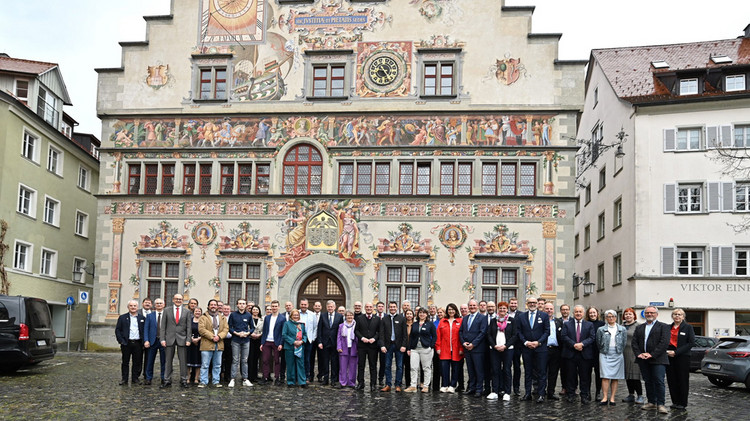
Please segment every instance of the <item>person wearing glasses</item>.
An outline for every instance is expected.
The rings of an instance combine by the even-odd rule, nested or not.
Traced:
[[[532,400],[532,383],[537,382],[537,403],[543,403],[546,397],[547,375],[547,363],[548,355],[547,342],[550,332],[549,317],[546,313],[537,309],[538,300],[534,297],[528,297],[526,302],[527,312],[523,313],[517,317],[518,339],[516,346],[521,347],[524,367],[524,380],[525,394],[520,400],[525,401]]]
[[[658,308],[651,306],[645,308],[644,313],[647,323],[637,326],[633,336],[632,347],[643,378],[646,389],[646,394],[648,402],[641,407],[644,410],[656,410],[660,413],[665,414],[669,412],[665,405],[665,389],[664,380],[666,368],[669,364],[669,359],[667,351],[670,341],[670,326],[658,320]]]
[[[681,309],[675,309],[672,313],[673,322],[670,331],[670,341],[666,352],[669,359],[669,364],[666,371],[668,385],[672,402],[671,408],[682,410],[686,409],[688,402],[690,370],[691,349],[695,343],[695,337],[694,330],[691,325],[684,321],[685,317],[685,312]]]

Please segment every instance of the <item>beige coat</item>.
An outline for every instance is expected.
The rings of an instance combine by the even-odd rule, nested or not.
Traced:
[[[204,313],[200,318],[198,324],[198,328],[201,339],[200,346],[200,351],[214,351],[215,349],[224,351],[224,343],[223,339],[227,336],[229,330],[228,327],[228,323],[226,318],[222,313],[218,313],[219,321],[219,328],[218,335],[220,339],[216,344],[213,340],[214,337],[212,317],[208,313]],[[217,348],[213,345],[218,345],[218,348]]]

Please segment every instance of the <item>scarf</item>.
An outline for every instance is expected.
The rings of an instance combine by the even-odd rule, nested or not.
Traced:
[[[353,320],[351,324],[352,325],[350,325],[345,322],[343,323],[344,329],[344,336],[346,337],[347,343],[347,348],[351,348],[353,340],[354,340],[354,329],[356,325],[356,321]]]
[[[500,331],[503,332],[504,332],[507,324],[507,315],[506,317],[502,319],[498,319],[497,325]]]

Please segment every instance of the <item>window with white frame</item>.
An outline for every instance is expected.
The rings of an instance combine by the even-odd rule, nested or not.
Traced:
[[[702,128],[682,128],[677,130],[677,137],[676,150],[700,150],[702,146]]]
[[[19,184],[19,190],[17,208],[17,212],[30,217],[34,218],[36,213],[36,191],[24,185]]]
[[[623,218],[622,209],[622,197],[615,200],[613,208],[613,230],[618,228],[622,226],[622,216]]]
[[[22,271],[31,272],[31,260],[33,249],[32,244],[26,243],[16,239],[14,246],[14,253],[13,268]]]
[[[89,173],[88,169],[82,166],[79,166],[78,179],[78,184],[77,182],[78,187],[87,191],[89,191],[90,187]]]
[[[38,158],[39,138],[27,131],[24,131],[23,137],[22,150],[22,155],[27,159],[38,163]]]
[[[40,269],[40,274],[46,276],[55,277],[57,268],[57,252],[53,250],[42,248],[41,254]]]
[[[15,82],[15,95],[17,99],[25,104],[28,104],[29,82],[28,80],[16,79]]]
[[[677,187],[677,213],[698,213],[702,211],[702,194],[703,186],[700,184],[679,184]]]
[[[746,89],[745,75],[727,75],[726,80],[725,91],[729,92],[732,91],[740,91]]]
[[[58,127],[59,116],[59,112],[57,108],[58,100],[51,92],[41,87],[40,86],[37,104],[37,114],[43,118],[49,124],[56,128]]]
[[[386,293],[387,301],[401,302],[405,299],[410,301],[413,306],[419,305],[420,301],[422,285],[422,271],[421,267],[405,266],[388,266],[386,273]]]
[[[56,148],[50,145],[48,151],[47,170],[59,176],[63,176],[63,152]]]
[[[260,303],[260,289],[261,267],[260,263],[238,263],[228,263],[227,298],[227,302],[234,306],[237,299],[242,298],[249,302],[251,301],[256,303]]]
[[[86,274],[84,269],[85,269],[87,262],[86,260],[78,257],[74,257],[73,268],[73,272],[77,273],[81,273],[81,277],[80,281],[81,283],[85,283],[85,278]]]
[[[603,212],[598,215],[597,235],[597,239],[598,241],[602,240],[605,236],[606,232],[606,227],[605,212]]]
[[[750,274],[749,270],[750,256],[750,247],[735,247],[734,251],[735,263],[734,265],[735,269],[735,275],[741,276],[745,276]]]
[[[59,226],[59,214],[60,202],[51,197],[45,195],[45,202],[44,209],[43,222],[55,226]]]
[[[745,212],[750,211],[750,183],[739,183],[739,182],[735,184],[735,210]]]
[[[678,275],[703,275],[704,271],[704,260],[705,250],[701,248],[677,248],[675,254],[675,265]]]
[[[88,237],[88,218],[89,216],[85,213],[78,210],[75,216],[75,234],[84,237]]]
[[[621,254],[618,254],[613,257],[613,274],[612,285],[618,285],[622,283],[622,258]]]
[[[679,88],[679,95],[689,95],[698,94],[698,78],[691,78],[689,79],[680,79]]]
[[[750,125],[735,125],[734,128],[734,147],[742,148],[750,146]]]
[[[165,298],[172,297],[181,291],[179,287],[180,267],[180,263],[175,261],[148,261],[147,264],[148,269],[146,281],[147,283],[147,297],[152,298],[162,297]]]
[[[605,289],[605,268],[604,263],[600,263],[597,268],[597,290],[600,291]]]

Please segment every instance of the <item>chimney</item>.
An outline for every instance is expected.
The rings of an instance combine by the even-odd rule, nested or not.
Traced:
[[[744,29],[744,38],[750,38],[750,24],[748,24]]]

